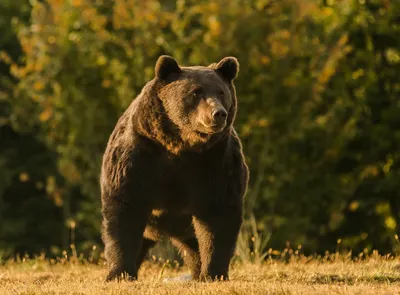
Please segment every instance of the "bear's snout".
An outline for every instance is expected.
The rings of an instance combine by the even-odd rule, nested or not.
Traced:
[[[216,125],[221,125],[225,124],[225,121],[227,117],[227,112],[224,108],[220,107],[212,111],[212,116],[213,120]]]
[[[225,108],[220,104],[216,104],[215,106],[209,107],[205,115],[205,117],[202,121],[202,123],[207,129],[209,133],[216,133],[222,131],[226,125],[227,119],[228,114]]]
[[[226,123],[226,121],[228,114],[221,102],[216,99],[210,98],[209,97],[206,101],[208,105],[208,109],[210,121],[210,125],[214,126],[215,127],[224,127]]]

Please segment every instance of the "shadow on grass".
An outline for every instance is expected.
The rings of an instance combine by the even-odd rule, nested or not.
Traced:
[[[396,276],[385,275],[365,276],[360,277],[354,276],[345,276],[333,274],[315,274],[310,278],[310,283],[317,284],[343,284],[352,285],[356,283],[400,283],[400,277]]]

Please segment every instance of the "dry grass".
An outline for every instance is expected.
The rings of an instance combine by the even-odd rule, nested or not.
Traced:
[[[400,258],[374,256],[358,262],[351,261],[343,257],[336,257],[333,262],[326,259],[310,259],[298,257],[289,263],[270,261],[262,265],[234,264],[231,268],[231,282],[203,283],[163,283],[161,279],[186,273],[185,269],[178,269],[171,267],[162,267],[154,263],[146,262],[140,272],[140,278],[138,282],[103,283],[106,271],[105,266],[85,263],[74,263],[63,260],[57,262],[44,259],[25,260],[24,262],[8,262],[0,267],[0,294],[182,294],[286,294],[400,294]]]

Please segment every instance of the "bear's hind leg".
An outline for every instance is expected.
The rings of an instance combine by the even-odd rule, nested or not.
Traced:
[[[139,271],[141,265],[143,262],[145,257],[148,252],[156,243],[156,241],[143,237],[142,246],[139,253],[136,264]]]
[[[145,232],[145,236],[154,239],[158,239],[163,236],[169,237],[172,243],[183,257],[185,265],[190,269],[193,279],[198,279],[200,274],[201,265],[198,242],[195,236],[192,221],[192,215],[171,214],[165,213],[150,218],[149,224]]]
[[[185,265],[190,269],[191,273],[194,280],[198,280],[200,275],[201,267],[201,263],[198,242],[196,238],[197,237],[193,237],[188,239],[172,238],[171,239],[172,244],[176,247],[184,260]]]

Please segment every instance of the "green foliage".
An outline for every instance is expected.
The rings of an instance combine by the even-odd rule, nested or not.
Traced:
[[[28,132],[44,145],[41,152],[51,154],[51,165],[31,174],[43,175],[45,188],[39,198],[52,201],[53,207],[61,210],[62,220],[56,239],[46,239],[48,245],[64,246],[76,242],[81,251],[99,242],[100,211],[98,178],[102,154],[108,137],[119,116],[153,74],[154,63],[160,54],[171,54],[183,64],[210,64],[229,54],[238,57],[241,65],[239,77],[236,82],[239,100],[239,110],[236,126],[242,140],[251,172],[251,181],[246,200],[246,216],[250,223],[253,213],[259,222],[251,227],[255,235],[269,236],[268,245],[274,248],[282,248],[289,242],[294,245],[301,244],[306,252],[337,248],[337,240],[341,239],[340,247],[357,250],[378,248],[384,251],[399,251],[394,235],[400,231],[399,159],[400,125],[399,84],[400,44],[399,27],[400,4],[396,1],[360,1],[262,0],[250,2],[241,0],[203,1],[150,1],[119,0],[112,2],[69,0],[32,1],[30,21],[16,23],[17,36],[23,52],[18,56],[9,50],[1,55],[16,80],[12,93],[7,96],[7,121],[16,133]],[[15,186],[19,179],[5,169],[3,187]],[[32,240],[26,239],[26,249],[31,249]],[[18,221],[7,217],[8,222],[17,226]],[[76,231],[76,239],[71,240],[71,230]],[[0,155],[0,167],[7,157]],[[6,241],[11,233],[3,235]]]

